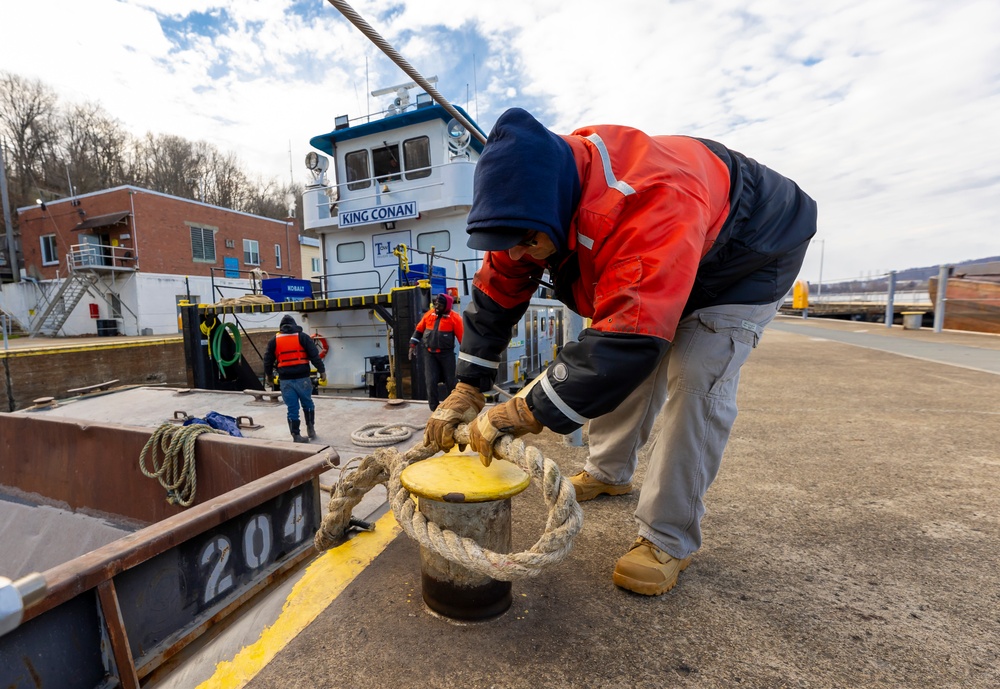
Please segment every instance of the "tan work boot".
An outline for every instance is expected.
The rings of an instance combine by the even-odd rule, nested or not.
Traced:
[[[658,595],[668,592],[676,585],[679,573],[688,567],[691,561],[690,556],[682,560],[673,557],[644,538],[640,537],[634,542],[629,551],[617,561],[613,575],[613,581],[618,586],[643,595]]]
[[[610,484],[602,482],[585,471],[581,472],[569,478],[576,491],[576,498],[577,502],[587,501],[604,494],[615,496],[627,494],[631,492],[633,488],[632,483],[622,484]]]

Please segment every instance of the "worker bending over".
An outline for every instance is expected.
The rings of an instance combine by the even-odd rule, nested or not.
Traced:
[[[682,136],[651,136],[630,127],[605,125],[580,128],[565,137],[550,132],[524,110],[514,108],[500,116],[476,166],[473,205],[468,218],[469,247],[487,252],[464,313],[466,334],[459,357],[456,389],[430,418],[424,443],[448,449],[457,424],[470,422],[471,445],[489,462],[500,435],[538,433],[544,426],[564,435],[590,421],[590,454],[582,472],[571,477],[579,501],[631,492],[638,450],[647,441],[661,407],[666,415],[649,454],[649,464],[635,514],[639,536],[614,566],[613,581],[619,586],[648,596],[670,591],[702,542],[703,496],[716,476],[737,412],[736,400],[740,369],[795,280],[817,222],[816,204],[797,185],[750,158],[712,141]],[[573,342],[568,342],[527,395],[496,406],[477,419],[515,325],[547,270],[557,298],[593,323]]]

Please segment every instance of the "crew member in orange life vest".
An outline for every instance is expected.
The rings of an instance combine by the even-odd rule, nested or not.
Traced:
[[[410,341],[409,357],[412,361],[418,345],[422,344],[427,353],[424,359],[424,369],[429,405],[432,412],[439,406],[438,383],[443,382],[446,387],[446,395],[455,388],[456,360],[454,349],[456,337],[461,344],[463,333],[463,324],[462,317],[452,311],[453,299],[448,293],[441,293],[434,299],[434,308],[426,313],[418,324]]]
[[[309,441],[300,435],[301,425],[299,415],[300,404],[306,420],[308,439],[315,439],[315,407],[311,397],[312,389],[310,362],[316,369],[321,383],[326,381],[325,366],[314,340],[303,332],[291,315],[284,315],[280,322],[280,330],[269,342],[263,359],[266,383],[272,381],[275,362],[278,370],[282,398],[287,408],[288,426],[294,441],[304,443]]]

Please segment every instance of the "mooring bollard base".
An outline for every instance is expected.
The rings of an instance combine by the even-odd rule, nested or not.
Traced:
[[[469,621],[485,621],[499,616],[506,612],[512,604],[512,583],[490,579],[487,583],[477,586],[459,586],[449,581],[442,581],[434,578],[422,570],[421,579],[423,600],[429,609],[445,617]]]
[[[418,508],[425,517],[443,530],[450,530],[459,536],[473,540],[482,548],[501,553],[511,552],[511,496],[520,492],[530,483],[530,477],[518,467],[502,460],[497,460],[489,467],[483,467],[477,455],[468,456],[453,452],[443,456],[410,465],[403,472],[401,480],[405,488],[418,497]],[[421,545],[420,551],[423,600],[430,610],[443,616],[460,620],[487,620],[501,615],[509,609],[513,600],[511,583],[497,580],[470,570]]]

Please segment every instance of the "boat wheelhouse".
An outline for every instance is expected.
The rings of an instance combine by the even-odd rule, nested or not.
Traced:
[[[435,104],[427,93],[419,93],[412,102],[409,93],[417,86],[412,82],[372,92],[372,96],[393,95],[387,110],[352,121],[346,116],[336,117],[334,130],[311,138],[310,144],[319,151],[307,154],[306,163],[314,178],[303,194],[304,229],[319,234],[325,270],[312,278],[322,296],[328,299],[387,293],[420,283],[428,288],[421,308],[428,308],[431,295],[447,291],[455,298],[457,309],[470,292],[472,279],[484,255],[466,246],[466,219],[472,203],[474,169],[483,145],[441,105]],[[335,388],[372,387],[372,378],[388,361],[393,334],[376,309],[310,313],[309,329],[330,343],[326,362],[329,384]],[[513,387],[551,362],[563,340],[563,305],[540,294],[517,326],[497,381]],[[397,336],[407,340],[412,332],[399,332]]]

